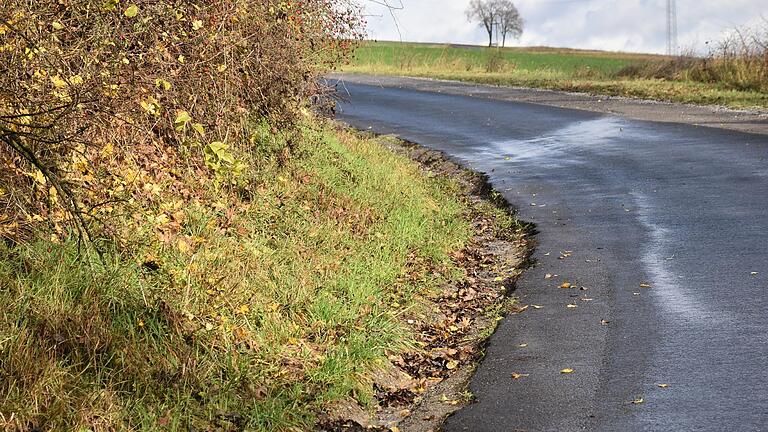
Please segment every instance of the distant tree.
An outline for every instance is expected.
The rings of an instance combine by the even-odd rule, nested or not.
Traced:
[[[494,0],[497,10],[496,12],[498,29],[502,36],[502,47],[506,46],[505,45],[507,34],[517,39],[523,34],[524,21],[520,15],[518,10],[511,0]]]
[[[493,32],[497,19],[499,9],[498,6],[498,0],[472,0],[470,3],[466,12],[467,17],[470,21],[479,23],[484,27],[488,34],[489,40],[489,47],[492,46],[493,40]]]

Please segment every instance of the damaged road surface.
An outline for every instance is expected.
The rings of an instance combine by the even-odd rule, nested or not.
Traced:
[[[592,431],[721,430],[760,431],[768,424],[768,167],[768,136],[680,124],[639,121],[603,114],[494,99],[492,88],[485,89],[482,97],[345,83],[350,103],[339,105],[339,117],[355,127],[398,136],[442,151],[471,168],[489,174],[492,185],[519,209],[521,218],[537,224],[536,266],[521,276],[515,295],[530,308],[503,321],[470,385],[477,401],[448,419],[446,431]]]

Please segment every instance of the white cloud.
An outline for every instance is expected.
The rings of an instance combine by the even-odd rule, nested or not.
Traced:
[[[539,45],[640,52],[664,52],[666,45],[665,9],[667,0],[516,0],[515,3],[526,21],[526,30],[518,44],[526,46]],[[395,11],[396,22],[384,8],[368,2],[367,6],[370,37],[374,39],[477,44],[487,44],[487,36],[482,28],[466,20],[464,12],[470,0],[402,0],[404,9]],[[704,49],[706,41],[717,41],[731,28],[759,22],[761,15],[768,18],[768,3],[764,0],[678,0],[678,12],[680,44],[683,48]],[[394,4],[399,0],[387,0]]]

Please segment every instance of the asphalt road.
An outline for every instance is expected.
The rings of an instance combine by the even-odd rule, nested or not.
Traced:
[[[687,125],[639,121],[603,114],[508,101],[347,83],[350,102],[339,106],[339,118],[356,127],[399,136],[442,151],[470,167],[488,174],[494,186],[505,194],[524,219],[535,222],[538,229],[537,265],[520,279],[516,294],[533,308],[502,322],[470,386],[478,401],[447,420],[447,431],[768,431],[768,137]],[[566,281],[576,288],[559,288]],[[514,380],[512,373],[529,374]]]

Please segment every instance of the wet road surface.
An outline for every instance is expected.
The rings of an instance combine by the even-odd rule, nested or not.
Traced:
[[[534,257],[539,263],[520,279],[516,293],[523,303],[538,306],[501,323],[470,386],[478,401],[448,419],[447,431],[768,431],[768,137],[686,125],[645,122],[594,113],[497,100],[346,83],[350,102],[339,106],[339,118],[358,128],[393,134],[442,151],[471,168],[488,174],[493,184],[519,209],[521,218],[538,224],[538,246]],[[512,379],[512,373],[529,374],[526,378]],[[559,372],[565,367],[575,370],[570,375]],[[567,281],[576,288],[558,288]]]

